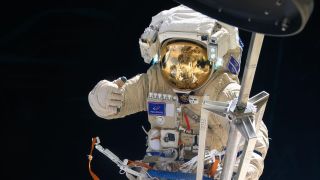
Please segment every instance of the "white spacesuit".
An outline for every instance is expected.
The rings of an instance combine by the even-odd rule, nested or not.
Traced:
[[[184,6],[179,6],[166,11],[163,11],[152,18],[152,22],[142,35],[139,41],[142,56],[147,63],[154,63],[146,73],[139,74],[122,84],[119,79],[112,82],[105,80],[100,81],[89,94],[89,103],[96,115],[105,119],[117,119],[141,111],[147,111],[151,128],[148,132],[148,146],[145,158],[141,160],[156,169],[167,171],[196,172],[192,167],[182,169],[181,165],[197,155],[197,147],[201,105],[204,95],[208,96],[210,100],[221,101],[228,101],[237,97],[240,87],[238,77],[242,48],[239,43],[238,29],[215,20]],[[223,118],[213,113],[209,115],[206,143],[206,150],[224,151],[227,143],[229,128],[229,122]],[[258,179],[262,173],[264,166],[264,161],[269,145],[267,127],[261,122],[260,127],[256,127],[258,139],[250,164],[247,175],[247,179]],[[241,155],[241,144],[238,151]]]

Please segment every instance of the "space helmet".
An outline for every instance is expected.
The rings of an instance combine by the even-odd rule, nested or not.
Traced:
[[[165,80],[175,91],[182,92],[187,92],[194,91],[204,86],[216,71],[222,69],[235,74],[239,74],[242,48],[239,37],[238,28],[225,24],[182,5],[181,5],[168,10],[163,11],[153,17],[150,25],[145,30],[139,40],[141,55],[146,63],[159,63],[162,75]]]

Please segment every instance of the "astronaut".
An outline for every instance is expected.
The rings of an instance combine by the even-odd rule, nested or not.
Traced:
[[[201,104],[205,95],[215,101],[228,101],[237,97],[240,89],[239,81],[237,76],[239,72],[242,48],[237,28],[223,23],[197,12],[187,7],[181,5],[172,9],[163,11],[152,18],[152,22],[139,39],[141,54],[145,62],[153,64],[146,73],[139,74],[128,80],[121,78],[113,81],[103,80],[99,82],[89,94],[89,104],[97,116],[108,120],[120,118],[141,111],[147,111],[151,128],[148,132],[148,146],[145,157],[142,161],[156,169],[168,171],[195,172],[193,167],[186,168],[182,165],[197,155]],[[206,151],[215,150],[221,153],[225,150],[228,138],[229,122],[225,119],[211,112],[208,119],[208,128],[206,142]],[[263,122],[256,128],[258,139],[250,164],[246,178],[254,180],[259,178],[263,171],[265,157],[269,146],[267,129]],[[241,150],[241,145],[239,145],[239,153]],[[234,166],[236,173],[237,165]]]

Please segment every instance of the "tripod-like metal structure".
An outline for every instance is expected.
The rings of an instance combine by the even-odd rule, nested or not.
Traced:
[[[253,81],[264,36],[263,34],[253,33],[249,49],[242,81],[239,97],[229,102],[222,102],[212,101],[205,99],[202,106],[201,115],[200,127],[198,160],[197,173],[197,180],[201,180],[203,176],[203,164],[207,126],[208,117],[208,113],[212,112],[224,117],[229,121],[230,125],[229,135],[221,179],[224,180],[230,180],[232,177],[233,170],[235,163],[241,136],[245,137],[245,145],[242,151],[242,155],[237,174],[235,179],[244,179],[248,165],[249,165],[251,154],[253,151],[256,143],[257,137],[255,129],[259,129],[260,123],[261,122],[269,95],[268,93],[262,92],[249,99],[249,96]]]
[[[180,3],[223,22],[240,28],[252,32],[252,36],[242,79],[240,93],[237,98],[227,103],[223,102],[211,101],[205,98],[204,99],[201,111],[199,143],[198,160],[197,173],[196,180],[202,180],[204,162],[205,144],[208,122],[208,116],[211,111],[226,118],[230,124],[229,134],[223,166],[220,180],[231,180],[241,137],[245,138],[245,144],[242,151],[242,155],[238,170],[234,179],[241,180],[245,179],[250,159],[256,143],[257,137],[255,130],[259,129],[269,95],[268,93],[262,92],[250,98],[249,97],[260,53],[264,37],[264,35],[275,36],[291,36],[300,32],[306,24],[313,10],[313,0],[277,0],[273,1],[267,0],[254,1],[248,0],[235,1],[231,0],[175,0]]]

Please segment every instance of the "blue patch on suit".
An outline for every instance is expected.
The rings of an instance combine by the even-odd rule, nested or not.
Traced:
[[[240,64],[232,55],[231,57],[228,64],[228,70],[233,74],[238,74],[240,70]]]
[[[166,104],[161,102],[148,102],[148,113],[149,115],[158,116],[165,116],[166,114],[165,109],[166,111]]]

